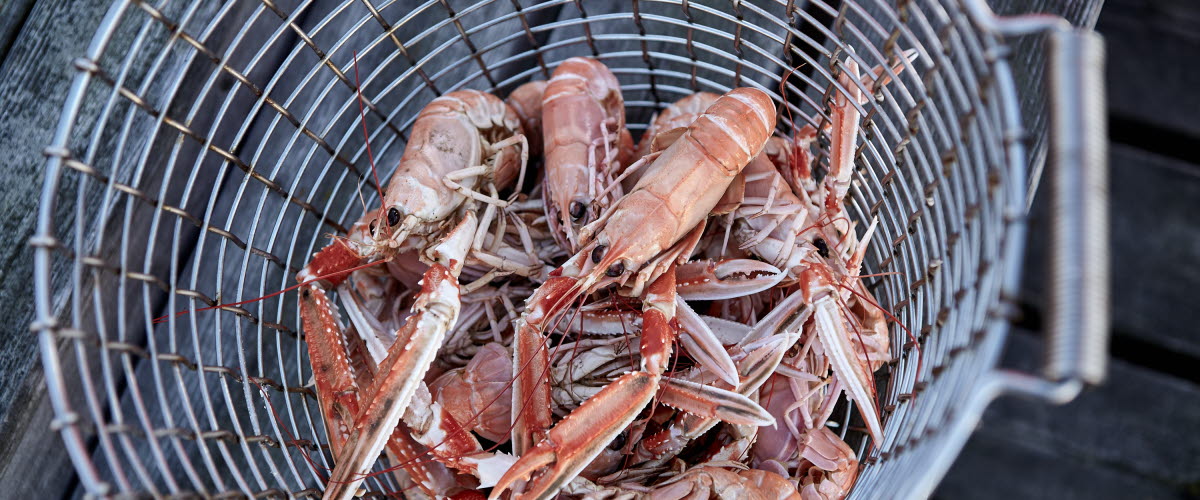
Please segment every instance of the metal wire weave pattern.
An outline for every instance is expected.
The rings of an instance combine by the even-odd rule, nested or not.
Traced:
[[[866,464],[853,494],[901,496],[962,446],[944,431],[971,418],[960,410],[997,361],[1005,330],[1006,299],[1019,271],[1026,183],[1014,95],[1000,39],[973,23],[959,0],[634,1],[620,6],[564,0],[533,4],[527,0],[329,1],[148,2],[115,2],[78,69],[54,145],[50,145],[38,238],[36,291],[42,347],[56,420],[86,492],[95,495],[212,496],[319,496],[329,460],[293,296],[151,323],[153,318],[175,311],[252,298],[287,287],[306,260],[375,201],[355,95],[353,59],[357,53],[371,146],[384,182],[397,164],[413,119],[430,99],[459,88],[475,88],[503,95],[530,78],[545,78],[564,59],[581,54],[598,57],[619,76],[635,134],[656,111],[686,94],[750,85],[768,91],[780,105],[780,132],[828,120],[826,103],[842,89],[835,80],[848,56],[865,69],[894,62],[905,49],[918,49],[919,60],[886,87],[862,89],[877,98],[865,105],[849,208],[858,221],[881,221],[867,256],[870,272],[895,273],[872,279],[874,293],[920,340],[923,361],[917,374],[916,351],[900,329],[893,328],[893,361],[877,376],[887,439],[870,449],[847,419],[841,423]],[[390,477],[378,476],[364,485],[376,495],[395,491]],[[789,79],[781,96],[780,79],[796,66]]]

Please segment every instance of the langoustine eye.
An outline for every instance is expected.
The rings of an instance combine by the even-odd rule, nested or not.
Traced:
[[[607,247],[604,245],[597,245],[593,250],[591,254],[591,259],[594,264],[598,264],[602,259]]]
[[[830,258],[830,250],[828,245],[824,239],[819,237],[815,239],[814,238],[813,243],[817,250],[819,254],[822,258]]]
[[[569,214],[573,221],[578,221],[583,218],[586,213],[586,206],[582,202],[578,201],[572,201],[569,206]]]

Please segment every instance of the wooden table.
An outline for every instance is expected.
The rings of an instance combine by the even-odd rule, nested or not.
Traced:
[[[1200,221],[1191,213],[1200,198],[1200,156],[1195,147],[1200,125],[1192,114],[1200,109],[1200,68],[1191,63],[1200,44],[1200,5],[1188,0],[1109,0],[1096,26],[1107,38],[1113,217],[1113,362],[1108,384],[1086,392],[1066,407],[1050,407],[1038,402],[1008,398],[995,402],[935,496],[947,498],[1175,498],[1200,494],[1200,373],[1193,368],[1200,357],[1200,311],[1193,306],[1191,284],[1200,285]],[[71,59],[83,53],[108,1],[19,0],[0,3],[0,147],[0,228],[7,237],[0,245],[0,296],[4,341],[0,346],[0,490],[12,498],[75,497],[82,493],[58,435],[49,431],[51,414],[33,337],[27,327],[33,318],[30,284],[31,257],[26,242],[33,233],[43,165],[42,148],[49,144],[72,74]],[[1032,237],[1022,301],[1025,316],[1014,332],[1005,365],[1031,369],[1038,358],[1043,251]],[[996,0],[999,12],[1053,11],[1084,25],[1095,23],[1100,0]],[[1032,216],[1032,234],[1044,234],[1044,205],[1037,203]]]

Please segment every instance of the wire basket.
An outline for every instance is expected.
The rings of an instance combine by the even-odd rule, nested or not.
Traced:
[[[772,94],[780,108],[780,132],[824,121],[846,58],[866,69],[895,61],[906,48],[919,51],[919,60],[888,86],[862,89],[876,98],[864,105],[849,211],[859,220],[881,220],[866,260],[872,272],[890,273],[869,283],[878,299],[918,336],[923,361],[917,374],[916,349],[894,328],[891,361],[877,377],[886,439],[871,447],[846,419],[840,429],[864,462],[854,496],[928,496],[956,456],[989,400],[1010,389],[1063,401],[1104,374],[1104,251],[1103,97],[1097,89],[1101,51],[1093,34],[1072,31],[1062,20],[1047,17],[995,18],[981,0],[639,1],[623,4],[559,0],[533,5],[529,0],[307,1],[157,3],[115,2],[81,59],[48,158],[35,250],[36,324],[55,420],[87,495],[319,496],[329,458],[293,296],[152,322],[165,313],[252,298],[285,288],[330,233],[341,233],[377,195],[368,173],[352,60],[357,53],[369,139],[385,181],[396,166],[414,117],[432,97],[467,87],[502,95],[531,78],[545,79],[559,62],[574,55],[597,56],[618,75],[635,135],[656,111],[690,93],[754,85]],[[1058,213],[1047,379],[996,370],[1021,265],[1027,178],[1017,96],[1006,57],[1005,35],[1050,33],[1052,137],[1050,155]],[[396,490],[384,474],[364,483],[375,494]]]

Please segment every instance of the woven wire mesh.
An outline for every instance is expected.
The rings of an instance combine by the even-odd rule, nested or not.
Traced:
[[[687,94],[750,85],[768,91],[780,105],[780,133],[828,121],[828,101],[844,89],[835,82],[848,57],[864,68],[895,62],[905,49],[917,49],[919,60],[887,86],[862,89],[876,98],[864,105],[849,209],[856,219],[881,221],[866,260],[871,272],[888,273],[869,282],[878,299],[919,338],[923,363],[902,331],[893,328],[892,361],[877,375],[886,439],[871,449],[849,416],[840,429],[866,464],[854,493],[900,495],[924,476],[941,474],[929,461],[962,445],[944,430],[973,417],[961,409],[996,362],[1006,326],[999,314],[1019,268],[1025,178],[1002,42],[971,21],[957,0],[636,1],[620,5],[565,0],[534,4],[527,0],[399,2],[395,1],[243,1],[225,3],[120,2],[113,5],[78,70],[55,143],[50,147],[38,249],[40,328],[56,418],[87,494],[319,496],[329,457],[293,296],[151,322],[169,312],[252,298],[289,286],[310,255],[377,201],[368,166],[357,102],[353,60],[357,54],[369,139],[384,182],[396,166],[413,119],[428,100],[455,89],[474,88],[503,95],[530,78],[545,79],[558,63],[574,55],[596,56],[619,78],[635,135],[656,111]],[[381,474],[364,484],[375,495],[396,491],[390,477]]]

